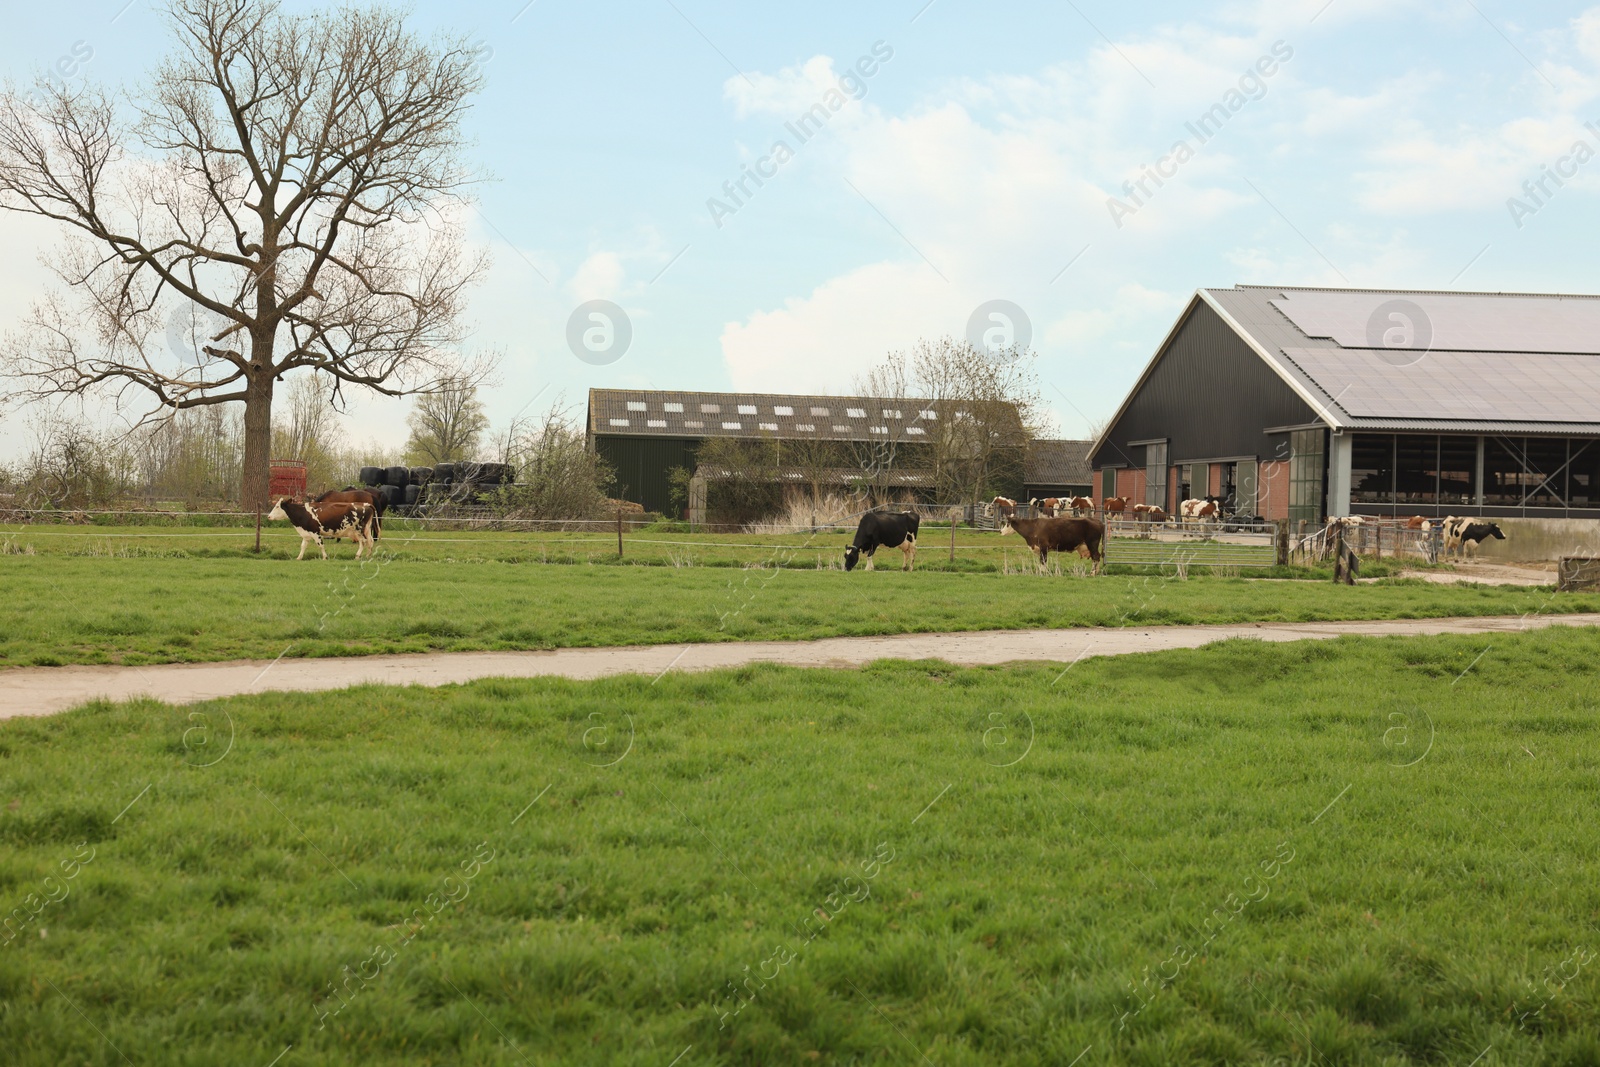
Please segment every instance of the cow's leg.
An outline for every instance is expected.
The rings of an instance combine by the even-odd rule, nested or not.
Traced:
[[[874,571],[874,561],[873,550],[869,550],[867,554],[865,571]]]
[[[301,531],[302,543],[300,551],[296,558],[297,561],[303,560],[304,554],[309,544],[309,538]]]
[[[914,562],[916,551],[916,544],[913,538],[908,538],[901,546],[904,558],[903,571],[912,571],[914,568]]]
[[[315,539],[321,553],[322,560],[326,560],[329,558],[324,540],[319,534]]]

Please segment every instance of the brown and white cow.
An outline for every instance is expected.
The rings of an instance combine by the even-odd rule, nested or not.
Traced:
[[[1190,523],[1202,524],[1208,522],[1219,522],[1221,518],[1221,505],[1215,498],[1195,499],[1185,499],[1180,503],[1179,518],[1186,525]]]
[[[384,496],[375,490],[347,486],[342,490],[332,490],[325,492],[309,502],[308,506],[321,510],[320,505],[335,503],[364,503],[373,506],[375,517],[373,532],[374,542],[381,537],[381,523],[386,506]]]
[[[1041,568],[1046,564],[1050,551],[1066,552],[1075,551],[1081,556],[1093,560],[1095,574],[1100,573],[1103,557],[1102,549],[1105,535],[1105,525],[1097,520],[1060,517],[1031,519],[1012,517],[1003,524],[1000,531],[1002,535],[1015,531],[1038,555]]]
[[[1080,496],[1064,501],[1064,505],[1072,511],[1075,516],[1090,516],[1096,509],[1094,501],[1090,498]]]
[[[1121,514],[1125,512],[1130,498],[1124,497],[1107,497],[1102,502],[1102,508],[1108,518],[1113,514]]]
[[[1433,528],[1430,520],[1423,516],[1417,515],[1409,518],[1406,522],[1405,529],[1410,530],[1418,530],[1426,532]]]
[[[1014,515],[1018,503],[1013,499],[997,495],[990,504],[993,514],[1003,519]]]
[[[324,560],[329,558],[323,539],[350,539],[356,543],[356,560],[361,559],[364,548],[370,557],[375,547],[376,511],[371,505],[363,503],[329,503],[309,507],[290,498],[281,498],[268,515],[269,520],[288,520],[302,538],[301,550],[295,559],[302,560],[307,546],[313,542],[318,546]]]
[[[1163,509],[1158,506],[1140,503],[1133,505],[1131,509],[1134,518],[1139,521],[1163,523],[1167,521],[1167,516]]]

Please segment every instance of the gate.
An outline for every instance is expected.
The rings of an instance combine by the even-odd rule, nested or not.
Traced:
[[[1157,523],[1118,520],[1107,523],[1104,553],[1106,563],[1137,565],[1173,565],[1236,568],[1270,568],[1276,564],[1275,527],[1271,524],[1231,523]]]

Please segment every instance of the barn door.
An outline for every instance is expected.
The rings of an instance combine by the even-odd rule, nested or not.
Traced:
[[[1257,513],[1258,479],[1257,461],[1253,459],[1238,460],[1236,467],[1235,488],[1236,503],[1234,513],[1246,516],[1253,516]]]

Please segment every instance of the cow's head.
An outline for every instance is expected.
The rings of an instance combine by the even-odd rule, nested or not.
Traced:
[[[1488,527],[1487,536],[1502,540],[1505,540],[1505,535],[1496,522],[1487,524]]]
[[[284,510],[283,505],[288,498],[281,498],[275,502],[274,506],[266,517],[270,520],[282,521],[289,519]]]
[[[859,561],[860,555],[860,549],[854,545],[850,545],[844,551],[844,567],[847,572],[853,570]]]
[[[1008,516],[1002,520],[999,529],[999,535],[1006,535],[1014,532],[1014,528],[1011,521],[1011,517]]]

